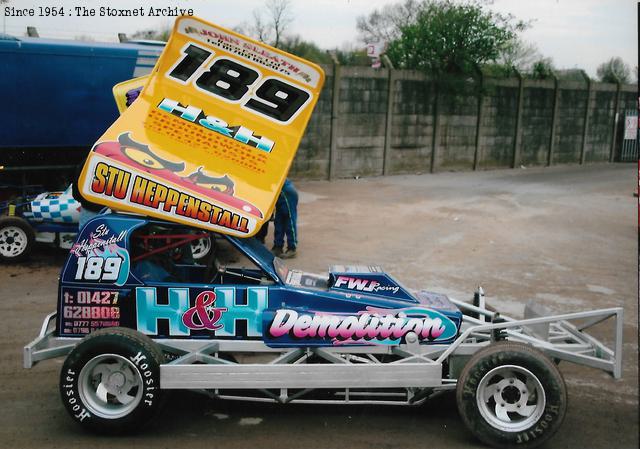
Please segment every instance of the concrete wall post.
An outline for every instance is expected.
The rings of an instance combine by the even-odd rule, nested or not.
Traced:
[[[588,75],[582,70],[583,77],[584,77],[587,83],[587,97],[583,125],[583,130],[581,150],[580,157],[580,164],[584,164],[586,160],[586,149],[588,133],[589,120],[591,103],[593,91],[593,87],[592,82]]]
[[[515,128],[514,132],[513,157],[511,167],[516,168],[521,165],[521,153],[522,131],[523,103],[524,105],[524,79],[520,72],[514,67],[513,69],[518,79],[518,93],[517,108]]]
[[[395,87],[397,76],[397,71],[392,68],[388,68],[387,109],[386,113],[385,132],[384,150],[383,159],[383,175],[389,174],[391,167],[391,145],[393,125],[393,111],[394,105]]]
[[[434,84],[435,88],[435,94],[433,114],[434,115],[433,122],[433,129],[432,148],[430,172],[434,173],[437,171],[439,155],[440,135],[440,111],[441,93],[440,84],[437,80]]]
[[[337,167],[338,152],[337,147],[338,134],[339,118],[340,83],[341,79],[341,66],[334,61],[333,70],[332,103],[331,114],[330,148],[329,155],[329,161],[328,180],[334,180]]]
[[[554,148],[558,115],[559,101],[559,81],[556,75],[552,74],[554,81],[554,97],[552,115],[551,128],[549,145],[547,161],[547,166],[551,166],[553,163],[554,152]]]
[[[483,116],[484,104],[484,76],[481,70],[478,68],[477,72],[478,72],[479,83],[478,88],[478,107],[477,111],[476,134],[475,140],[474,159],[473,169],[474,171],[478,169],[480,164],[481,153],[481,136]]]
[[[619,108],[620,104],[621,88],[621,83],[617,81],[616,86],[616,93],[614,106],[613,117],[613,125],[612,138],[610,147],[610,151],[609,162],[615,162],[616,146],[617,140],[618,118]]]

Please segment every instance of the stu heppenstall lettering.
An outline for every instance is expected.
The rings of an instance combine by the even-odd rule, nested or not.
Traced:
[[[133,176],[124,169],[102,162],[98,162],[95,167],[91,187],[91,192],[155,209],[203,222],[212,224],[245,233],[249,232],[247,218],[243,217],[238,214],[188,194],[138,175]]]
[[[77,256],[87,255],[96,253],[96,250],[113,246],[124,240],[127,234],[126,230],[121,231],[118,235],[113,234],[112,232],[106,225],[101,224],[91,234],[89,239],[84,239],[73,246],[71,250],[72,253]]]

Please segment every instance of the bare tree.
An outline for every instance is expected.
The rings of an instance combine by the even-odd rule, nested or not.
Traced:
[[[264,7],[253,12],[254,23],[250,28],[250,32],[258,39],[275,47],[279,47],[288,28],[293,21],[293,15],[291,11],[291,4],[290,0],[266,0]]]
[[[521,72],[529,72],[535,63],[543,59],[535,44],[526,42],[519,38],[515,38],[502,50],[497,62],[508,67],[514,67]]]
[[[619,57],[614,57],[609,60],[599,65],[597,69],[597,75],[600,81],[611,83],[619,82],[626,83],[630,81],[630,70],[627,64]]]
[[[398,3],[383,6],[380,10],[376,10],[365,16],[358,17],[356,26],[360,35],[360,39],[364,42],[382,41],[389,42],[398,38],[402,28],[414,22],[421,9],[423,2],[415,0],[405,0]]]

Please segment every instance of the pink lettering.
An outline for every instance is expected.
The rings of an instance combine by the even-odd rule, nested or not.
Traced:
[[[418,310],[414,308],[393,310],[381,309],[360,312],[355,315],[341,315],[322,312],[300,313],[294,310],[286,309],[280,309],[276,313],[268,331],[272,337],[277,338],[287,335],[297,338],[332,338],[334,344],[340,344],[366,341],[370,343],[381,343],[388,344],[397,343],[409,333],[415,333],[419,339],[432,341],[439,338],[442,340],[454,337],[457,331],[456,326],[445,316],[438,312],[427,309]],[[403,310],[410,310],[411,317],[407,317]],[[342,281],[348,283],[348,278]]]

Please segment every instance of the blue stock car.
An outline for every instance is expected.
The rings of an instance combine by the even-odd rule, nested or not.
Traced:
[[[455,389],[460,413],[466,425],[481,440],[496,447],[535,447],[550,438],[560,426],[566,410],[566,389],[562,376],[550,358],[597,367],[620,377],[622,309],[616,308],[546,317],[532,312],[519,321],[486,309],[482,290],[476,292],[473,305],[430,291],[411,291],[377,266],[333,266],[326,275],[289,269],[256,240],[217,235],[218,250],[195,262],[190,243],[209,234],[179,225],[128,214],[101,214],[87,222],[71,248],[60,278],[57,310],[46,318],[39,336],[25,348],[25,368],[42,360],[67,354],[60,376],[60,392],[65,407],[74,420],[92,431],[110,433],[136,430],[157,413],[167,389],[193,389],[216,398],[281,402],[421,404],[435,393]],[[588,319],[598,323],[608,318],[615,318],[617,336],[612,350],[584,332],[590,325],[576,327],[569,322]]]
[[[71,184],[66,190],[57,192],[46,192],[15,202],[6,202],[0,203],[0,254],[0,261],[11,262],[21,261],[29,257],[35,242],[52,244],[63,249],[69,249],[73,243],[78,230],[78,223],[80,215],[81,205],[73,197]]]

